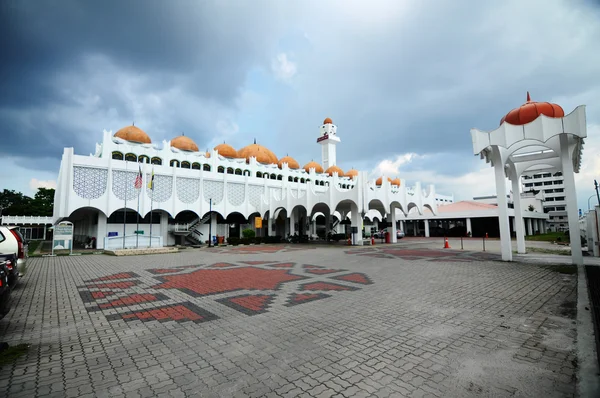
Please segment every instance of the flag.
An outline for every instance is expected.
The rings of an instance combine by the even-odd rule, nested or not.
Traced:
[[[142,185],[142,175],[141,166],[139,166],[139,172],[135,179],[134,184],[135,189],[141,189]]]
[[[153,190],[154,186],[154,172],[152,169],[152,173],[151,178],[147,185],[148,188],[152,190]]]

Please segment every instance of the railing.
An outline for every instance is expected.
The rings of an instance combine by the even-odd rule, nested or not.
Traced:
[[[189,232],[190,230],[190,225],[192,224],[175,224],[171,226],[171,231],[176,232]]]
[[[44,216],[2,216],[2,224],[13,224],[17,225],[32,224],[40,224],[38,225],[53,224],[53,218]]]
[[[104,250],[112,250],[138,248],[158,247],[162,247],[163,243],[162,236],[151,236],[153,237],[142,235],[128,235],[124,237],[125,239],[125,246],[123,246],[123,236],[109,237],[104,237]]]

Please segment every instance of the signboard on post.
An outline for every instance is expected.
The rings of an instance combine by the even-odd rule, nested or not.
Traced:
[[[73,223],[66,221],[63,222],[61,222],[54,226],[53,231],[52,251],[52,255],[54,255],[54,250],[60,250],[69,249],[72,255],[73,237]]]
[[[260,217],[255,217],[255,228],[262,228],[262,218]]]

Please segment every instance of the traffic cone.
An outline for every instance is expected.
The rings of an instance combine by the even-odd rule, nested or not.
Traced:
[[[450,248],[449,243],[447,237],[445,237],[444,249],[450,249],[451,247]]]

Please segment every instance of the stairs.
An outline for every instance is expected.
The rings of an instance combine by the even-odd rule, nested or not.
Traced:
[[[337,227],[336,229],[337,225],[341,222],[339,221],[341,220],[337,219],[332,223],[331,231],[336,231],[337,233]]]
[[[191,243],[196,245],[200,245],[203,244],[202,237],[203,234],[196,230],[192,230],[189,234],[185,236],[185,240],[190,242]]]
[[[203,244],[203,237],[202,239],[203,234],[197,228],[205,223],[210,220],[210,213],[201,218],[198,218],[187,226],[187,231],[185,231],[185,240],[191,243],[196,245]]]

